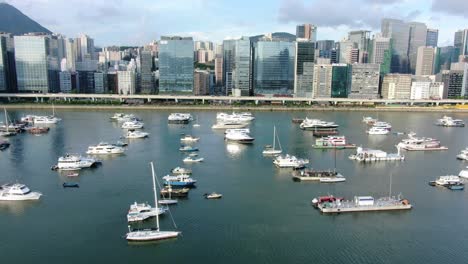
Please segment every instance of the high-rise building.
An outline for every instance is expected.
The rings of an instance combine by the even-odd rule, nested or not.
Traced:
[[[331,97],[334,98],[344,98],[348,97],[348,84],[350,80],[349,72],[349,68],[348,64],[332,64],[332,70],[331,93]]]
[[[76,63],[78,54],[77,53],[77,47],[74,39],[66,39],[65,42],[65,52],[66,52],[65,56],[67,64],[67,69],[70,71],[76,71]]]
[[[411,22],[409,23],[410,29],[409,49],[408,53],[410,62],[410,72],[414,74],[416,69],[416,64],[417,58],[418,48],[422,46],[426,46],[427,34],[427,27],[424,23],[416,22]]]
[[[349,84],[349,98],[370,99],[377,99],[379,96],[380,64],[366,64],[356,63],[351,65],[350,66],[351,81]]]
[[[312,62],[304,62],[303,65],[302,74],[296,76],[297,80],[295,82],[295,88],[294,95],[297,97],[305,97],[312,98],[313,94],[313,83],[314,65],[316,65]]]
[[[156,92],[155,89],[155,83],[152,70],[153,66],[153,58],[150,51],[148,51],[142,50],[144,51],[140,51],[140,66],[141,64],[140,71],[140,92],[144,94],[153,94]]]
[[[454,46],[458,51],[458,53],[456,57],[458,62],[458,56],[468,56],[468,29],[462,29],[464,30],[459,30],[455,32],[454,41]]]
[[[460,96],[466,99],[468,99],[468,63],[466,62],[459,62],[457,63],[452,63],[450,69],[451,67],[451,71],[460,71],[463,73],[463,77],[462,84],[461,92]]]
[[[310,78],[304,77],[304,63],[315,63],[315,43],[310,41],[303,41],[299,40],[295,43],[296,45],[295,50],[296,52],[295,56],[294,71],[294,92],[295,96],[300,97],[306,97],[306,91],[307,91],[306,87],[311,87],[312,85]]]
[[[332,67],[334,67],[330,64],[326,64],[320,65],[316,64],[315,66],[314,64],[313,83],[313,89],[312,87],[313,98],[329,98],[331,97],[332,87]]]
[[[381,65],[380,69],[382,75],[388,74],[390,72],[391,62],[391,38],[385,38],[378,35],[373,38],[371,42],[370,55],[369,62]]]
[[[252,68],[251,57],[251,43],[249,37],[243,37],[235,41],[234,52],[234,65],[232,71],[232,86],[233,92],[238,95],[245,96],[253,95],[251,80],[251,72]]]
[[[293,93],[294,85],[294,66],[295,44],[291,42],[279,41],[271,41],[262,40],[254,44],[254,91],[257,94],[273,94],[289,95]]]
[[[222,87],[223,83],[223,59],[222,55],[217,55],[215,59],[215,85],[218,87]]]
[[[225,95],[229,95],[232,94],[232,90],[233,84],[232,75],[234,67],[235,59],[235,40],[224,40],[223,43],[223,79],[224,83]]]
[[[449,71],[442,71],[441,74],[441,80],[444,84],[444,92],[443,99],[455,99],[460,98],[462,94],[463,78],[464,72],[461,70],[451,70]]]
[[[16,71],[15,56],[14,41],[14,37],[11,33],[0,32],[0,39],[3,38],[6,44],[2,50],[3,54],[3,71],[5,75],[6,87],[6,91],[13,92],[17,92],[17,82]]]
[[[438,48],[422,46],[418,48],[416,65],[416,69],[415,71],[416,75],[430,75],[434,74],[434,67],[438,53]]]
[[[135,94],[136,90],[136,75],[134,71],[130,70],[125,70],[127,71],[119,71],[117,72],[118,86],[118,93],[121,94],[128,95]],[[191,47],[193,47],[193,44],[191,44]]]
[[[194,75],[194,95],[207,95],[209,94],[210,86],[210,74],[208,71],[200,70],[195,70]]]
[[[45,34],[31,34],[14,37],[15,47],[15,56],[16,70],[18,85],[18,91],[23,92],[27,91],[32,92],[39,92],[44,93],[57,91],[59,87],[58,78],[58,66],[57,59],[49,55],[49,38]]]
[[[96,59],[95,55],[94,40],[88,36],[84,34],[82,34],[77,38],[75,39],[77,50],[78,57],[77,58],[78,61],[91,60],[92,60]]]
[[[8,77],[8,71],[7,73],[8,68],[7,53],[7,45],[6,38],[1,36],[0,37],[0,92],[6,92],[8,89],[8,85],[7,81]]]
[[[381,94],[383,99],[410,99],[411,93],[411,88],[412,78],[410,74],[387,74],[383,79],[382,85],[382,89]]]
[[[193,46],[193,39],[190,37],[161,37],[159,56],[159,72],[160,76],[159,83],[159,92],[193,92],[193,75],[194,69]]]
[[[435,68],[434,73],[437,74],[442,71],[446,70],[450,70],[450,67],[453,62],[457,62],[458,60],[458,50],[456,49],[452,46],[448,46],[444,47],[440,47],[439,50],[439,55],[437,61],[436,59],[436,64]]]
[[[320,51],[324,50],[322,51],[328,50],[326,51],[333,50],[335,47],[335,41],[333,40],[319,40],[317,41],[316,42],[316,49],[320,50]]]
[[[413,76],[412,79],[411,89],[411,93],[410,100],[433,99],[442,99],[444,90],[444,84],[441,82],[434,82],[430,77],[426,76]]]
[[[79,71],[77,72],[78,80],[78,92],[81,93],[92,94],[96,92],[95,89],[95,71]]]
[[[353,49],[357,48],[357,44],[352,41],[348,40],[343,40],[339,42],[339,62],[341,63],[345,63],[350,64],[352,63],[352,59]]]
[[[366,63],[368,62],[368,58],[370,43],[370,31],[364,30],[360,30],[356,31],[352,31],[348,33],[348,40],[352,41],[352,42],[356,43],[358,51],[355,51],[359,56],[357,60],[355,60],[355,62]]]
[[[107,93],[108,89],[107,82],[107,73],[103,72],[95,72],[94,75],[94,85],[95,85],[94,89],[95,93],[101,93],[99,94]]]
[[[72,84],[72,75],[70,71],[61,71],[59,74],[59,84],[60,92],[65,93],[70,93],[73,91]]]
[[[401,20],[384,18],[382,21],[381,27],[382,36],[386,38],[392,38],[391,52],[392,56],[391,63],[391,73],[409,73],[409,60],[408,55],[409,49],[410,29],[410,25]]]
[[[309,24],[303,24],[301,25],[297,25],[296,28],[296,37],[301,39],[305,39],[309,40],[313,42],[316,42],[317,38],[317,28],[315,25]]]
[[[439,46],[438,45],[438,36],[439,30],[437,29],[432,29],[428,28],[427,31],[426,42],[426,46],[435,47]]]

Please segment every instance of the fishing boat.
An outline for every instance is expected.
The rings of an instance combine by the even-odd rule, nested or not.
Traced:
[[[213,193],[205,193],[204,196],[206,199],[218,199],[222,198],[223,195],[215,192],[211,192]]]
[[[160,207],[162,208],[154,208],[150,205],[147,203],[140,203],[134,202],[134,203],[130,205],[130,208],[127,214],[127,220],[129,223],[134,222],[138,222],[146,220],[152,217],[166,213],[167,209]]]
[[[381,150],[377,150],[373,149],[358,147],[355,154],[349,156],[349,159],[354,160],[361,162],[366,162],[387,161],[402,161],[406,158],[400,154],[400,149],[401,148],[397,147],[398,153],[388,153]]]
[[[14,184],[5,184],[1,186],[0,187],[0,201],[17,201],[36,200],[41,199],[39,198],[43,195],[39,192],[32,192],[26,185],[18,183]]]
[[[265,146],[262,152],[263,155],[268,156],[275,155],[279,155],[282,153],[282,149],[280,141],[278,136],[276,132],[276,126],[274,126],[273,133],[273,140],[272,145],[269,145]],[[279,149],[276,149],[276,141],[278,141],[278,143]]]
[[[305,167],[305,165],[309,163],[309,159],[299,159],[296,157],[288,154],[284,156],[278,156],[274,159],[273,164],[280,168],[301,168]]]
[[[410,151],[428,151],[447,150],[448,148],[444,146],[441,146],[441,142],[437,140],[432,138],[420,137],[415,137],[415,133],[411,133],[407,139],[403,139],[397,146],[402,149]]]
[[[185,135],[179,140],[182,142],[186,142],[188,143],[193,142],[197,142],[201,139],[198,137],[194,137],[190,135]]]
[[[192,174],[192,170],[180,167],[177,167],[173,169],[172,168],[171,173],[173,175],[190,175]]]
[[[311,146],[316,149],[347,149],[356,148],[356,144],[348,144],[345,136],[327,136],[329,137],[324,137],[317,139],[316,138],[315,144]]]
[[[191,146],[187,145],[182,145],[179,149],[179,151],[184,152],[195,152],[200,150],[196,147]]]
[[[468,161],[468,147],[466,148],[460,152],[461,153],[456,156],[458,158],[456,159],[464,160]]]
[[[79,188],[79,184],[75,182],[65,182],[62,184],[63,188]]]
[[[161,231],[159,225],[159,215],[156,215],[156,229],[131,230],[129,226],[129,231],[126,235],[126,239],[129,241],[143,242],[146,241],[154,241],[175,238],[181,233],[177,231]],[[151,161],[152,176],[153,180],[153,184],[154,200],[155,200],[154,205],[157,210],[158,207],[157,194],[156,190],[155,175],[153,163]]]
[[[450,127],[464,127],[465,125],[464,121],[460,119],[453,119],[453,118],[448,116],[444,116],[443,118],[437,120],[436,124],[437,126]]]

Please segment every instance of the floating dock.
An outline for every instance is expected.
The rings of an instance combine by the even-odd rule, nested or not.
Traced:
[[[335,213],[358,212],[387,211],[402,210],[408,210],[412,209],[412,205],[410,204],[408,200],[404,199],[403,200],[387,197],[376,200],[372,197],[368,196],[360,196],[362,197],[357,197],[352,201],[343,201],[338,200],[331,202],[325,202],[317,204],[317,208],[323,213]]]
[[[313,145],[311,146],[315,149],[353,149],[358,147],[354,144],[349,144],[347,145],[340,145],[336,146],[331,145],[327,146],[321,145]]]

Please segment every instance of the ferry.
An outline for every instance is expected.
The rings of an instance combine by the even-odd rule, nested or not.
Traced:
[[[437,120],[436,124],[437,126],[450,127],[464,127],[465,125],[464,121],[460,119],[453,119],[453,118],[448,116],[444,116],[443,118]]]
[[[437,140],[432,138],[420,137],[415,137],[415,133],[411,133],[407,139],[403,139],[397,146],[399,148],[410,151],[428,151],[447,150],[448,148],[444,146],[441,146],[440,142]]]
[[[371,196],[355,196],[353,200],[348,201],[341,198],[339,199],[335,198],[325,199],[322,197],[313,199],[312,204],[317,208],[324,214],[333,213],[359,212],[380,211],[403,210],[408,210],[413,207],[407,199],[401,199],[400,195],[397,197],[384,197],[376,199]]]
[[[348,144],[346,141],[346,137],[344,136],[327,136],[329,137],[324,137],[317,139],[316,138],[315,144],[311,146],[316,149],[345,149],[356,148],[356,144]]]
[[[398,153],[390,154],[381,150],[377,150],[373,149],[358,147],[356,153],[356,154],[349,156],[349,159],[354,160],[361,162],[365,162],[386,161],[402,161],[406,158],[400,154],[399,148],[396,149],[398,149]]]

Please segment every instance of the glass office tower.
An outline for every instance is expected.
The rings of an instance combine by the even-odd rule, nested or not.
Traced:
[[[193,92],[194,59],[194,43],[192,37],[161,37],[159,56],[159,69],[160,77],[159,88],[160,92]]]

